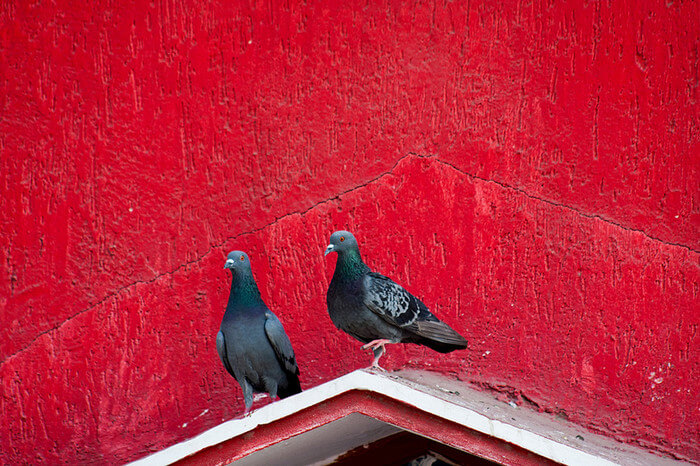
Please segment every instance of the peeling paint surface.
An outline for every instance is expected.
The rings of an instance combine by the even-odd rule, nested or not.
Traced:
[[[325,292],[335,261],[322,255],[331,232],[344,227],[356,233],[365,261],[418,295],[438,317],[467,337],[470,349],[443,356],[416,346],[390,346],[383,362],[389,369],[422,368],[453,376],[510,401],[567,418],[600,433],[678,458],[698,459],[700,423],[698,334],[700,299],[700,108],[698,101],[700,33],[697,2],[589,3],[497,2],[337,5],[326,2],[200,3],[175,0],[133,5],[103,2],[33,3],[9,0],[0,4],[0,415],[0,462],[122,463],[194,435],[242,412],[240,389],[219,364],[214,341],[230,288],[221,264],[230,249],[246,249],[265,300],[282,321],[296,350],[303,387],[310,387],[369,364],[370,355],[332,326],[325,309]]]

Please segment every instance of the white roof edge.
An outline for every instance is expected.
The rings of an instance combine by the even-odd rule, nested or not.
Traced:
[[[549,459],[564,464],[589,464],[612,465],[617,464],[602,457],[585,452],[568,445],[521,428],[491,419],[471,409],[447,401],[403,384],[384,376],[363,370],[357,370],[288,398],[276,401],[252,412],[248,417],[227,421],[196,436],[130,463],[134,466],[171,464],[208,447],[213,446],[250,431],[261,425],[268,424],[351,390],[364,390],[374,392],[413,406],[422,411],[453,422],[473,430],[515,445]]]

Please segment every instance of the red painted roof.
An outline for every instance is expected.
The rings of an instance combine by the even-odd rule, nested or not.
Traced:
[[[217,464],[235,461],[239,464],[297,464],[325,463],[352,449],[402,431],[412,432],[465,452],[504,464],[540,464],[552,461],[567,464],[641,464],[671,462],[647,452],[586,431],[577,426],[545,414],[499,401],[460,382],[433,373],[409,371],[394,373],[380,373],[362,370],[354,372],[289,398],[266,405],[243,418],[228,421],[193,438],[138,461],[132,464],[168,464],[178,461],[188,464]]]

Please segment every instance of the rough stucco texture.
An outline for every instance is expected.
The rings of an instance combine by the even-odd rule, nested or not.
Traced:
[[[442,372],[542,411],[552,412],[610,436],[682,458],[698,459],[700,431],[698,328],[700,279],[699,11],[698,2],[503,2],[369,3],[223,2],[7,2],[0,3],[0,380],[0,462],[121,463],[194,435],[243,411],[240,390],[220,365],[213,343],[228,295],[229,278],[222,268],[226,251],[247,249],[265,299],[283,322],[294,345],[306,388],[369,364],[370,358],[353,339],[333,329],[325,309],[325,292],[335,261],[321,256],[331,231],[345,227],[357,233],[366,262],[422,297],[435,313],[470,339],[470,349],[443,356],[415,346],[391,347],[385,361],[387,368],[420,367]]]

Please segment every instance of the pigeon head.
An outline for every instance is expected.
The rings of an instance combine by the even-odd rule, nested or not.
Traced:
[[[330,238],[330,242],[325,251],[324,255],[327,255],[332,252],[342,253],[346,251],[359,251],[358,243],[352,233],[343,230],[341,231],[337,231],[332,234]]]
[[[247,254],[241,251],[233,251],[228,254],[224,267],[230,269],[233,274],[243,271],[250,271],[250,262]]]

